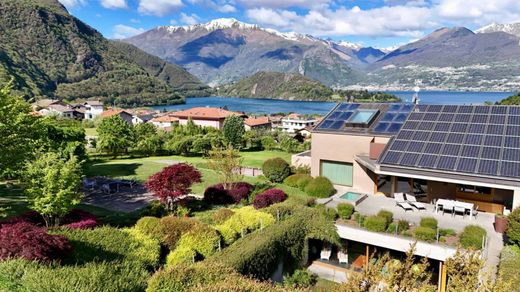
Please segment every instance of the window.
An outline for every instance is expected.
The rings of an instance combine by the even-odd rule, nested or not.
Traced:
[[[321,161],[320,166],[320,170],[321,176],[327,177],[334,184],[346,186],[352,186],[353,182],[353,166],[351,163],[347,163],[327,161]]]

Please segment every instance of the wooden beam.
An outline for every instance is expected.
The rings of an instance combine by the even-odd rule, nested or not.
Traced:
[[[368,268],[369,258],[369,246],[367,243],[366,247],[366,251],[365,262],[365,267]]]
[[[446,284],[447,278],[446,267],[445,267],[443,262],[440,263],[441,271],[440,270],[441,275],[441,281],[439,289],[440,292],[446,292]]]

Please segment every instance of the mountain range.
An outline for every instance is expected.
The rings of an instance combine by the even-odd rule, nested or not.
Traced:
[[[100,98],[109,104],[128,105],[173,104],[183,102],[184,95],[206,90],[207,86],[180,66],[168,63],[133,46],[107,40],[96,30],[69,14],[65,7],[56,0],[1,0],[0,5],[0,63],[0,82],[4,83],[13,80],[14,93],[21,95],[28,99],[47,97],[70,100]]]
[[[122,41],[132,44],[149,53],[181,66],[211,86],[219,86],[264,71],[271,72],[298,73],[333,87],[384,89],[409,89],[417,85],[427,89],[442,89],[517,90],[520,85],[520,80],[515,76],[520,76],[520,38],[516,32],[520,24],[504,25],[491,25],[475,32],[463,27],[441,28],[419,40],[400,47],[390,52],[347,42],[338,42],[292,32],[284,33],[231,19],[216,19],[207,23],[188,26],[161,26]]]

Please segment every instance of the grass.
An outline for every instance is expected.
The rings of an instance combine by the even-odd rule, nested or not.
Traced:
[[[86,136],[98,136],[97,129],[98,128],[85,128],[85,132]]]
[[[312,291],[318,292],[331,291],[332,291],[338,288],[339,286],[339,284],[335,282],[321,278],[318,278],[317,282],[313,288]]]
[[[9,186],[5,183],[0,183],[0,208],[6,208],[6,213],[5,211],[7,217],[15,216],[24,212],[29,211],[26,198],[22,191],[18,186],[14,185]]]

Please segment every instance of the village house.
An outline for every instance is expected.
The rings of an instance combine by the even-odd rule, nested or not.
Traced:
[[[179,125],[186,125],[190,119],[192,120],[195,125],[206,127],[212,127],[218,129],[222,129],[224,121],[226,117],[234,115],[242,117],[246,117],[243,113],[234,112],[219,108],[203,107],[197,107],[189,109],[170,113],[170,115],[179,119]]]
[[[308,118],[295,113],[292,113],[285,117],[281,120],[282,126],[281,124],[282,131],[289,133],[294,133],[299,130],[303,129],[310,126],[315,126],[318,121],[318,119],[314,118]]]
[[[175,125],[179,124],[179,118],[167,114],[157,117],[156,117],[149,121],[151,123],[158,128],[162,128],[164,129],[172,127]]]
[[[262,116],[264,117],[249,117],[244,119],[244,123],[245,129],[246,131],[253,130],[271,130],[272,125],[268,117],[266,116]]]
[[[85,119],[90,120],[94,119],[102,114],[104,110],[103,108],[103,104],[102,102],[98,100],[93,100],[95,101],[88,101],[83,104],[83,105],[85,109]]]
[[[131,125],[133,124],[133,114],[129,113],[129,112],[124,110],[120,110],[108,109],[109,110],[105,111],[100,115],[102,118],[106,118],[118,115],[126,122]]]

